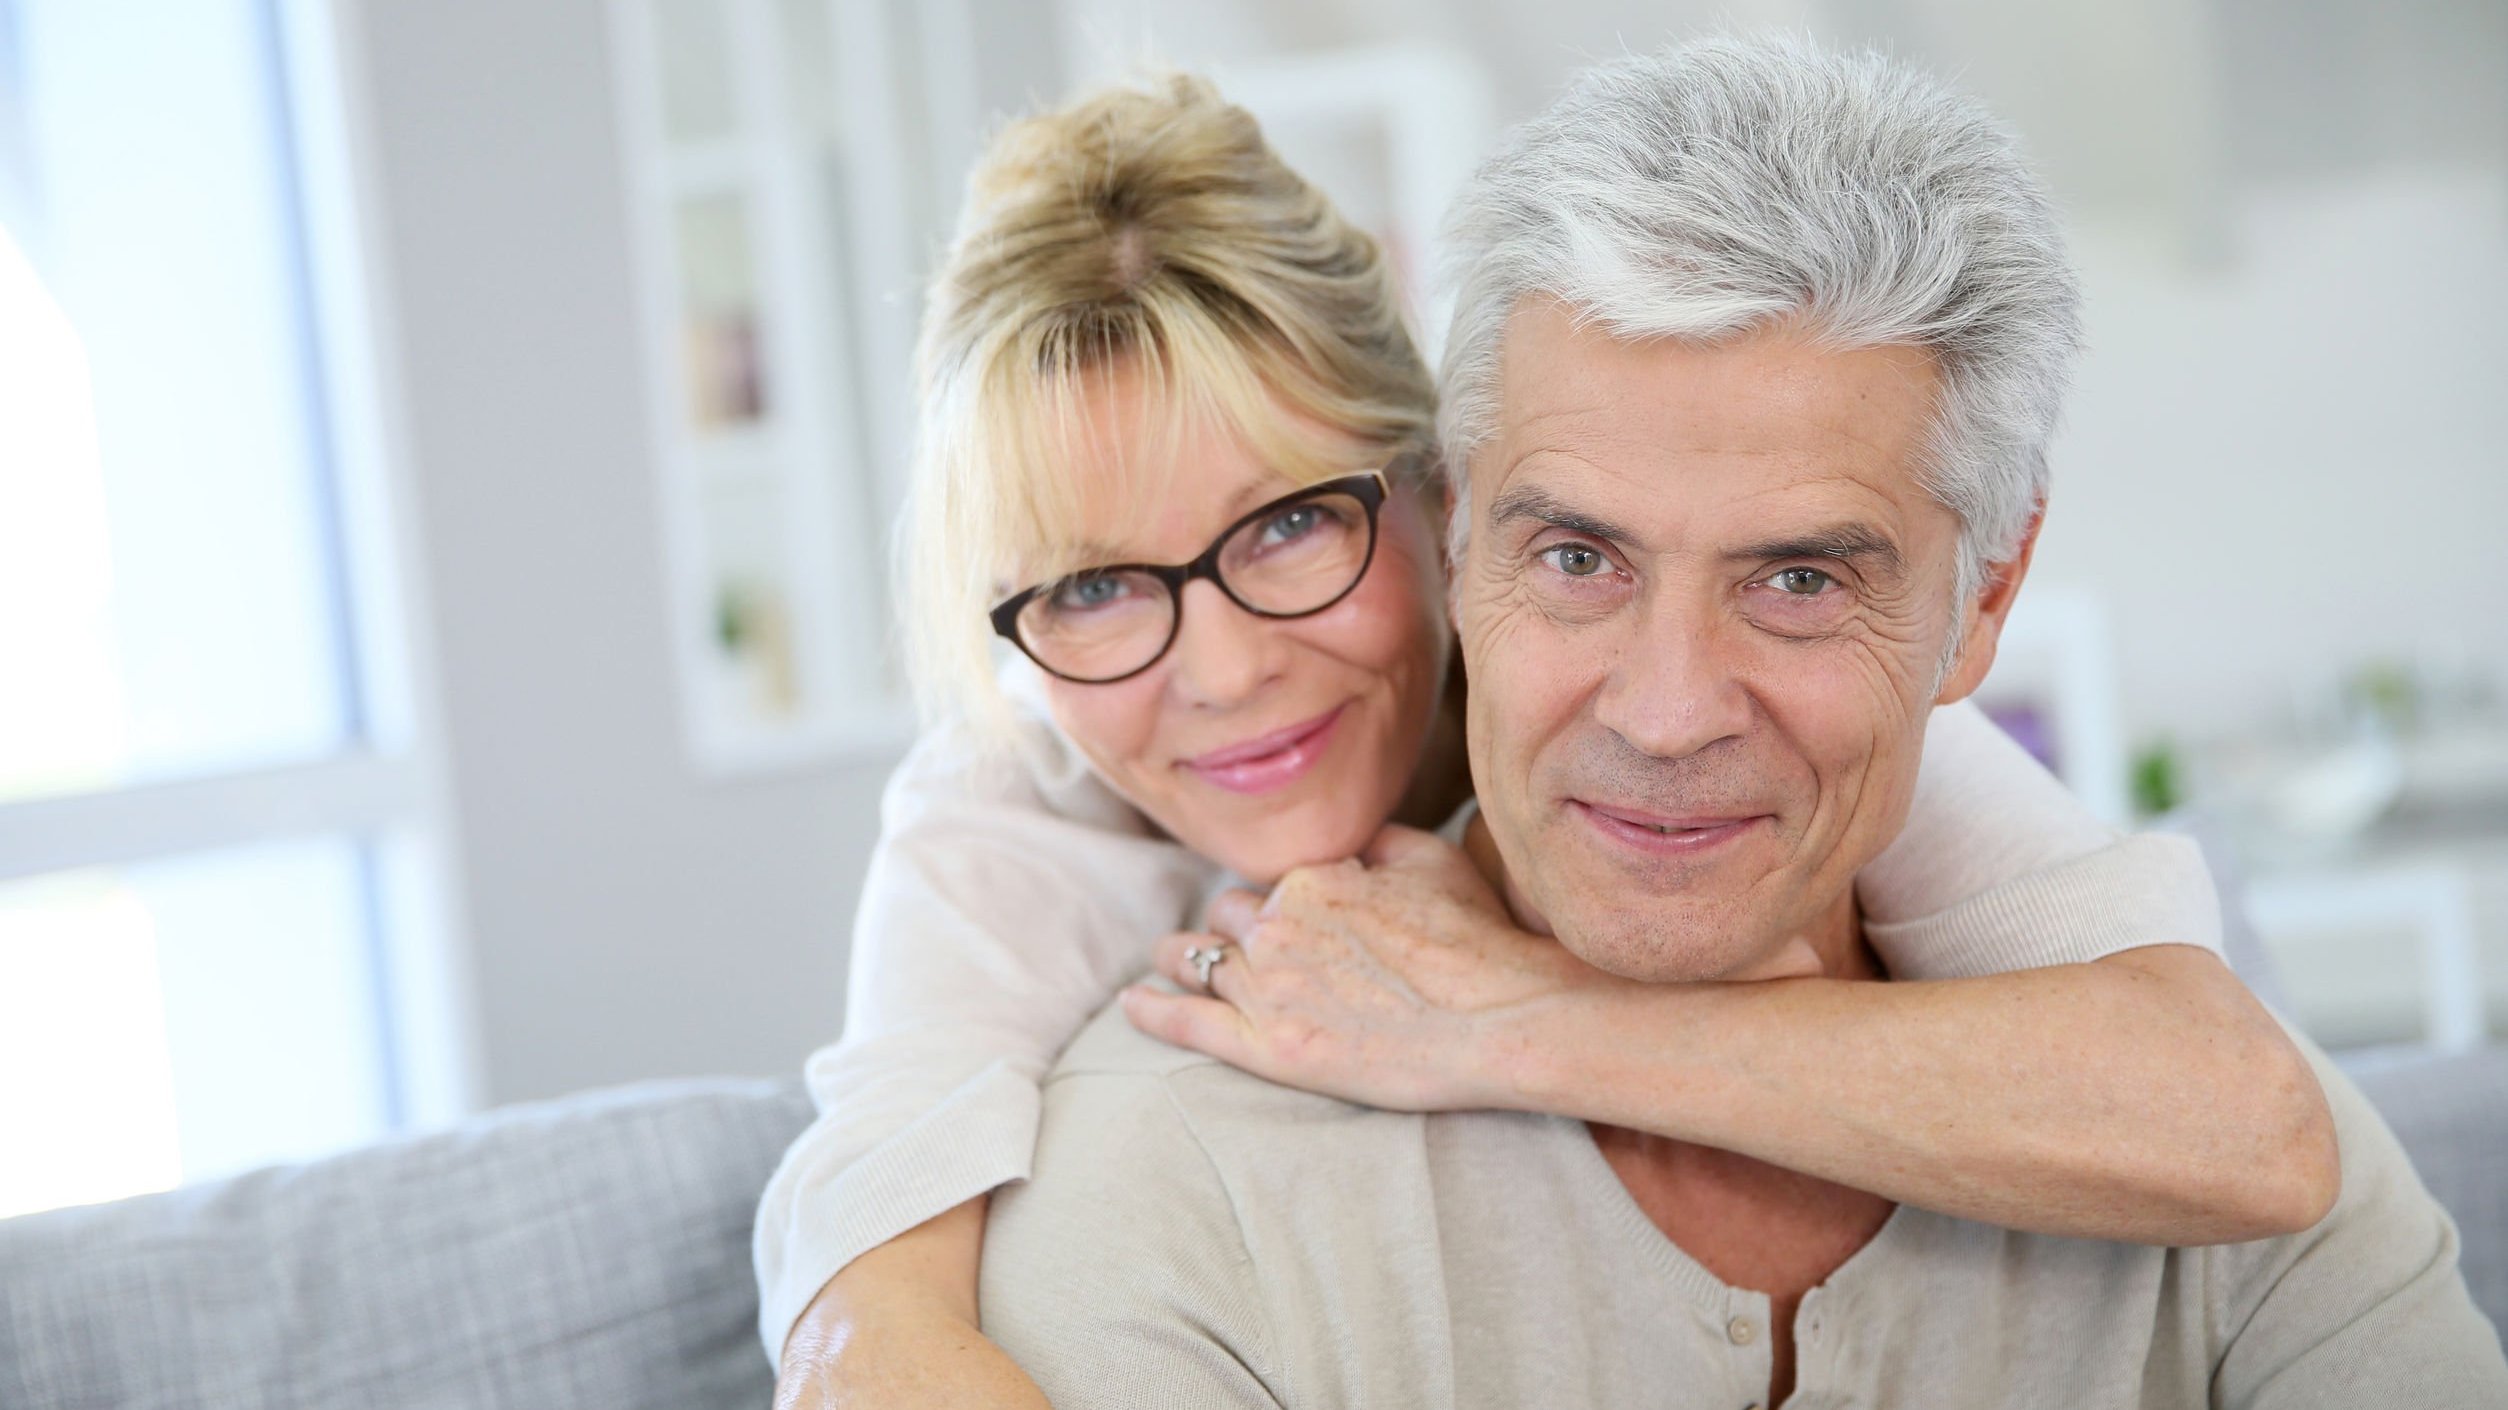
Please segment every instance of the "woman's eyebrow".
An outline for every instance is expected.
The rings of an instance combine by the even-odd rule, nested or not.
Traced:
[[[1845,523],[1735,547],[1723,553],[1727,561],[1763,561],[1790,558],[1825,558],[1852,561],[1872,572],[1895,577],[1904,576],[1904,558],[1895,543],[1879,529],[1863,523]]]
[[[1220,517],[1225,521],[1231,521],[1267,503],[1297,492],[1298,487],[1292,483],[1268,484],[1258,481],[1250,481],[1240,485],[1221,506]]]
[[[1492,529],[1520,520],[1529,519],[1626,546],[1635,545],[1635,535],[1617,525],[1576,508],[1540,486],[1520,485],[1501,492],[1490,504]]]

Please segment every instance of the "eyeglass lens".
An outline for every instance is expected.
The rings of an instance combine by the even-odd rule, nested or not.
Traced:
[[[1295,616],[1321,609],[1348,591],[1364,571],[1370,555],[1372,530],[1367,505],[1356,496],[1335,492],[1298,500],[1237,528],[1220,546],[1216,568],[1220,588],[1245,609],[1268,616]],[[1176,625],[1177,599],[1163,579],[1142,569],[1090,570],[1056,581],[1021,608],[1017,624],[1021,644],[1047,669],[1076,680],[1109,680],[1146,668],[1164,651]]]

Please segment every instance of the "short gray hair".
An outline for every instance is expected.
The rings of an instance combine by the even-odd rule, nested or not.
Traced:
[[[1936,357],[1944,387],[1926,467],[1927,489],[1962,519],[1956,603],[1965,610],[1988,565],[2014,553],[2047,489],[2046,449],[2080,342],[2079,293],[2049,196],[2004,131],[1981,105],[1878,52],[1829,52],[1803,40],[1718,38],[1591,67],[1547,111],[1511,131],[1455,203],[1446,234],[1457,300],[1442,372],[1440,434],[1455,472],[1457,556],[1469,533],[1468,464],[1495,421],[1501,341],[1510,315],[1529,297],[1552,297],[1618,337],[1720,340],[1794,317],[1831,346],[1916,345]]]

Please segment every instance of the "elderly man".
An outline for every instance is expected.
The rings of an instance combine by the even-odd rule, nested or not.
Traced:
[[[1904,819],[1928,712],[1980,681],[2036,538],[2044,449],[2075,340],[2070,277],[2043,196],[1979,111],[1889,63],[1780,45],[1711,43],[1594,70],[1482,169],[1456,221],[1466,271],[1446,379],[1456,486],[1454,608],[1472,688],[1469,744],[1482,817],[1473,839],[1517,920],[1604,973],[1647,983],[1752,980],[1790,972],[1879,980],[1850,885]],[[1544,1116],[1378,1112],[1287,1089],[1139,1035],[1110,1013],[1074,1044],[1051,1088],[1033,1183],[998,1198],[984,1258],[984,1323],[1065,1410],[1094,1405],[2508,1405],[2508,1366],[2455,1271],[2453,1232],[2358,1094],[2319,1060],[2345,1157],[2337,1208],[2302,1236],[2183,1251],[2029,1235],[1932,1214],[1714,1149]],[[1417,883],[1343,874],[1324,909],[1365,910],[1367,886]]]

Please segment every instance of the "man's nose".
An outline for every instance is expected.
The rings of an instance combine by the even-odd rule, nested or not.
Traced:
[[[1709,612],[1680,610],[1651,599],[1639,607],[1634,627],[1597,694],[1595,708],[1596,720],[1648,755],[1664,758],[1682,758],[1747,730],[1751,709],[1749,698],[1727,656],[1719,625]]]
[[[1178,603],[1181,619],[1171,653],[1170,686],[1190,705],[1222,709],[1245,702],[1279,673],[1279,626],[1244,610],[1209,581],[1199,580],[1186,584]]]

